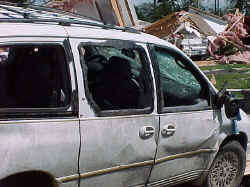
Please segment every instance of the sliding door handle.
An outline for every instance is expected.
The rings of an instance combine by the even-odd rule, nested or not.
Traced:
[[[152,126],[144,126],[140,129],[139,134],[139,136],[144,139],[147,138],[151,137],[155,132],[155,128]]]
[[[176,130],[175,126],[171,124],[164,126],[162,130],[161,131],[162,136],[169,136],[174,134]]]

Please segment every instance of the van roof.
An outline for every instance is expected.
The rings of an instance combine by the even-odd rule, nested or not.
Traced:
[[[65,37],[74,38],[81,38],[104,39],[109,39],[126,40],[138,42],[143,43],[152,43],[160,45],[166,45],[170,47],[174,48],[176,47],[157,37],[141,32],[137,34],[129,32],[125,32],[121,30],[111,29],[104,29],[100,27],[89,26],[81,25],[77,25],[65,26],[53,23],[0,23],[0,37],[50,37],[67,38]]]
[[[143,33],[131,28],[124,28],[116,26],[109,25],[105,25],[98,21],[89,19],[83,16],[77,15],[67,12],[55,9],[44,7],[35,6],[31,5],[23,7],[19,7],[10,3],[4,3],[0,2],[0,37],[61,37],[82,38],[105,39],[111,38],[121,40],[128,40],[138,42],[147,43],[151,43],[168,46],[173,48],[177,48],[176,47],[163,40],[160,39],[154,36]]]

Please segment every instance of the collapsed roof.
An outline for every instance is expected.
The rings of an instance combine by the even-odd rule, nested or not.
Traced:
[[[190,26],[194,29],[198,31],[201,35],[205,37],[208,36],[213,36],[221,32],[225,29],[226,22],[222,20],[222,18],[213,15],[202,11],[201,10],[190,7],[190,12],[188,12],[182,11],[177,13],[173,13],[155,22],[149,26],[145,28],[145,32],[159,37],[163,38],[167,37],[176,31],[178,27],[184,23],[190,23]]]

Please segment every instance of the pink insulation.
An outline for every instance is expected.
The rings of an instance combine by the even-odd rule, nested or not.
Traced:
[[[250,63],[250,46],[244,45],[242,41],[242,39],[248,36],[247,28],[248,30],[249,28],[244,23],[245,17],[240,13],[236,14],[229,14],[223,17],[228,21],[228,26],[226,30],[218,35],[216,37],[214,40],[210,40],[210,42],[208,50],[211,56],[212,56],[224,63],[232,63],[236,62],[241,63]],[[240,51],[233,55],[227,56],[220,56],[215,54],[218,49],[227,45],[230,44],[238,48]]]

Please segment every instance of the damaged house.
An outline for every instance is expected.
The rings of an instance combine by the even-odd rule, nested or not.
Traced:
[[[192,7],[190,7],[189,12],[182,11],[180,12],[171,14],[160,20],[145,28],[145,32],[159,37],[163,39],[167,40],[176,45],[181,49],[189,56],[195,59],[205,57],[208,55],[208,36],[214,36],[223,31],[226,27],[226,22],[220,17],[214,15]]]
[[[212,57],[222,63],[250,63],[250,17],[237,11],[233,14],[225,15],[223,18],[201,10],[196,8],[190,7],[188,12],[183,11],[171,14],[145,28],[145,32],[169,41],[184,51],[190,57],[195,60],[203,59],[209,56]]]
[[[169,36],[170,41],[173,40],[176,45],[181,49],[189,56],[193,58],[202,57],[207,57],[208,41],[207,37],[212,35],[216,35],[216,31],[198,14],[188,13],[189,12],[184,12],[179,14],[178,16],[177,14],[179,23],[180,22],[176,30],[171,34]]]

